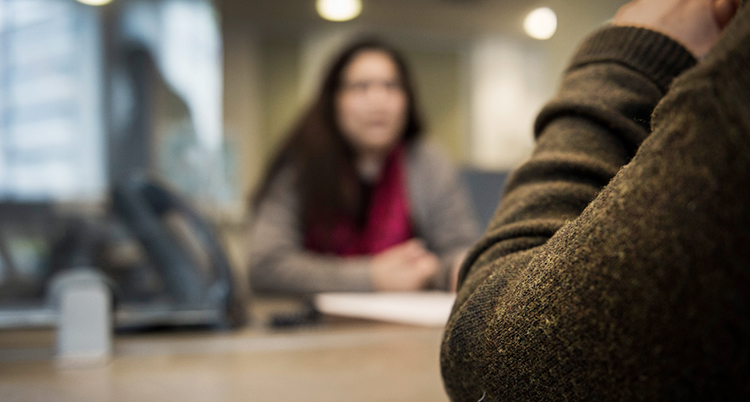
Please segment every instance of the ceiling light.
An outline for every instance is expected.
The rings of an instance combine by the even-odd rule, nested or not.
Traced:
[[[78,0],[79,2],[87,5],[98,6],[104,5],[109,3],[113,0]]]
[[[317,0],[316,9],[322,18],[332,21],[345,21],[350,20],[356,17],[360,14],[362,7],[361,0]]]
[[[528,14],[524,22],[524,28],[527,34],[533,38],[541,40],[545,40],[551,38],[557,30],[557,17],[554,11],[547,7],[543,7],[534,10]]]

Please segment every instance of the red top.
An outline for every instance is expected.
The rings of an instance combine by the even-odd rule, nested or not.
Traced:
[[[333,227],[329,237],[324,235],[325,225],[313,225],[305,232],[305,246],[308,250],[341,256],[374,255],[386,249],[409,240],[413,237],[408,196],[405,177],[405,150],[403,146],[397,146],[387,158],[380,176],[373,186],[370,197],[365,224],[360,229],[352,216],[341,216]]]

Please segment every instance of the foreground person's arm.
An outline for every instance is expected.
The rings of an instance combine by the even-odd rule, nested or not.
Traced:
[[[648,104],[632,94],[644,94],[648,79],[654,83],[681,71],[676,55],[660,49],[653,34],[643,31],[641,38],[621,33],[605,40],[608,30],[599,32],[586,43],[567,73],[558,99],[545,109],[538,121],[538,148],[531,160],[514,175],[491,229],[469,259],[443,345],[442,367],[447,391],[455,401],[500,400],[657,400],[735,397],[742,392],[750,369],[747,346],[750,335],[747,303],[750,228],[750,118],[748,109],[750,89],[750,15],[746,8],[702,65],[678,81],[655,115],[653,134],[638,148],[648,132]],[[597,197],[598,192],[636,150],[638,154]],[[581,63],[587,52],[609,55],[596,62]],[[633,66],[631,58],[652,62],[651,67]],[[643,131],[634,130],[634,122],[643,122]],[[627,71],[630,78],[617,77]]]

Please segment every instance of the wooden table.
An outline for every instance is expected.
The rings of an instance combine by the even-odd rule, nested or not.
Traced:
[[[273,330],[265,326],[267,314],[280,304],[254,305],[255,319],[252,325],[239,330],[223,332],[207,331],[173,331],[115,335],[114,356],[107,364],[97,367],[71,369],[58,367],[54,359],[54,332],[41,330],[0,332],[0,401],[57,401],[61,402],[112,401],[213,401],[302,401],[306,402],[365,401],[447,401],[439,374],[439,351],[442,329],[348,320],[326,320],[320,325],[303,329]]]

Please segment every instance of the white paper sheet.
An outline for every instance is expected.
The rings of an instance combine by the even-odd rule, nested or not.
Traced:
[[[455,294],[444,292],[380,292],[378,293],[322,293],[315,296],[314,303],[317,309],[325,314],[369,319],[431,327],[443,327],[446,323],[455,299]]]

